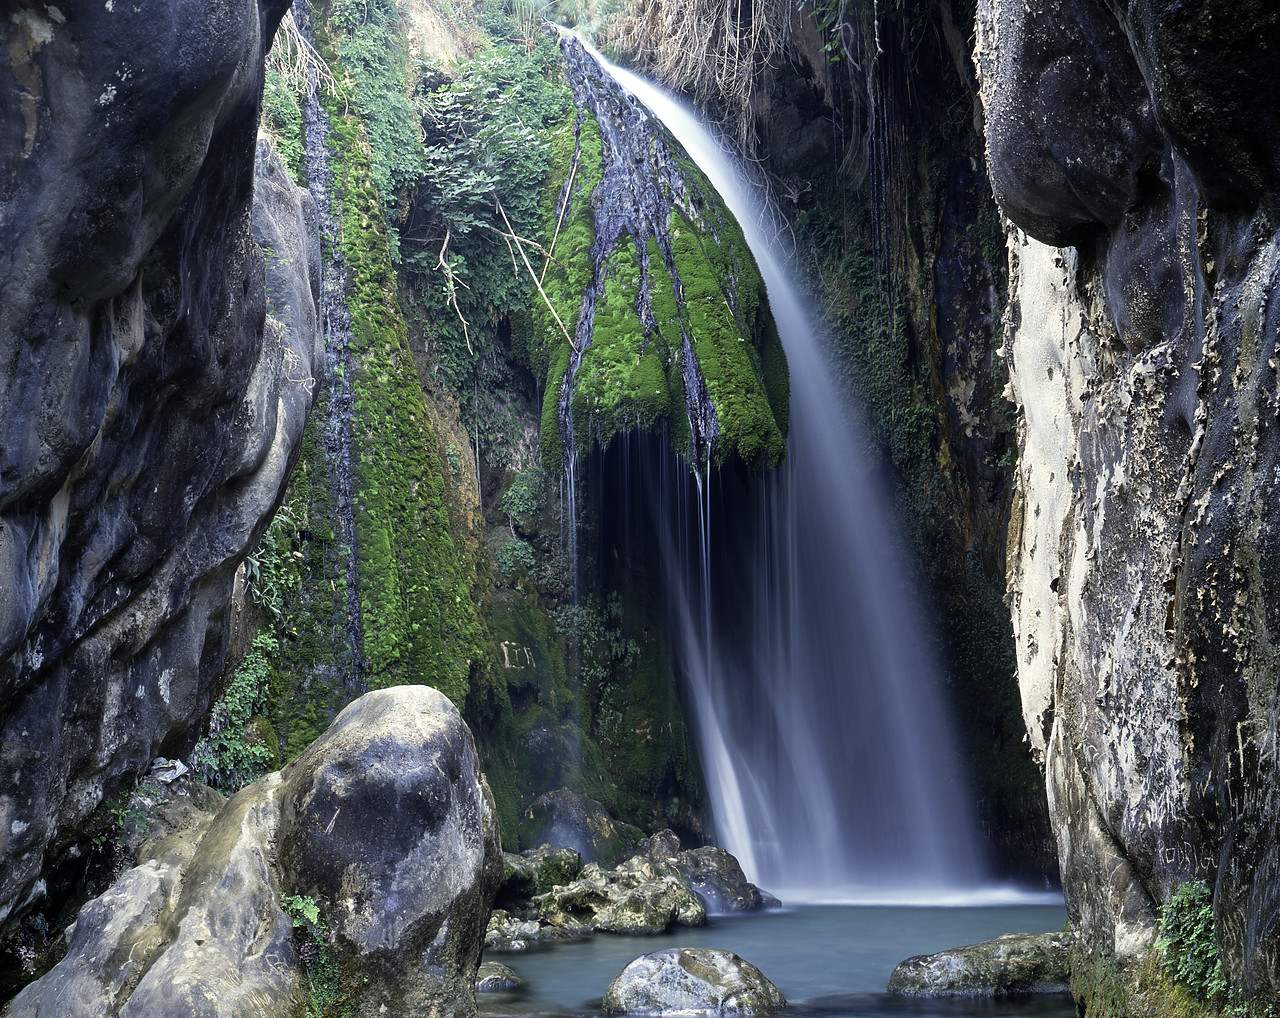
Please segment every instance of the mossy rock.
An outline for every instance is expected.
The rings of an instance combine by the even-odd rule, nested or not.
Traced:
[[[539,293],[531,294],[531,315],[523,336],[532,368],[546,374],[541,436],[545,463],[558,463],[568,454],[567,439],[582,453],[624,431],[666,431],[675,447],[699,460],[711,455],[721,462],[734,454],[750,465],[776,463],[785,455],[789,391],[786,361],[768,305],[763,279],[736,221],[708,181],[668,131],[620,89],[568,35],[561,44],[580,115],[553,135],[551,165],[542,200],[544,244],[555,248]]]

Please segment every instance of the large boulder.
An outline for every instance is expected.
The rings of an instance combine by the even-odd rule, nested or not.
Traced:
[[[316,238],[302,229],[310,199],[289,185],[270,225],[281,258],[268,267],[254,235],[255,147],[263,80],[263,59],[288,0],[178,0],[162,4],[12,0],[0,22],[0,129],[0,695],[0,936],[48,897],[56,907],[82,873],[84,823],[107,796],[132,783],[158,754],[171,755],[207,712],[224,671],[234,573],[278,505],[307,417],[322,339],[316,327]],[[294,294],[284,327],[266,341],[263,324],[271,293]]]
[[[241,791],[193,838],[178,832],[145,850],[144,862],[125,873],[107,892],[87,904],[67,932],[67,955],[50,972],[24,989],[12,1002],[6,1018],[34,1018],[51,1013],[76,1018],[139,1016],[267,1018],[295,1001],[305,978],[292,939],[293,922],[280,907],[282,888],[273,858],[280,820],[281,778],[277,772]]]
[[[196,818],[143,844],[139,865],[128,871],[103,895],[86,905],[69,933],[66,958],[14,998],[9,1018],[54,1014],[80,1018],[123,1016],[274,1018],[302,1001],[311,983],[286,896],[311,897],[332,935],[324,946],[332,974],[347,995],[348,1013],[361,1018],[389,1013],[472,1015],[482,933],[500,873],[500,853],[491,797],[479,771],[471,735],[453,705],[435,689],[408,685],[367,694],[343,711],[326,734],[284,771],[272,773],[236,794],[213,819]]]
[[[997,996],[1068,992],[1070,981],[1070,954],[1076,939],[1069,933],[1007,934],[992,940],[907,959],[895,967],[888,984],[889,993],[917,996]]]
[[[456,709],[441,692],[424,686],[404,686],[367,694],[343,710],[328,731],[283,771],[280,865],[289,888],[327,903],[336,964],[351,973],[356,1016],[442,1012],[464,1016],[474,1013],[474,984],[490,908],[502,875],[502,857],[492,796],[481,772],[472,736]]]
[[[703,948],[670,948],[636,958],[611,982],[604,996],[603,1009],[610,1014],[683,1014],[754,1015],[771,1014],[786,1007],[786,1000],[777,988],[753,965],[730,952]]]
[[[585,861],[611,865],[635,849],[644,835],[635,827],[615,821],[601,803],[566,787],[539,796],[525,812],[520,825],[520,842],[529,847],[545,845],[569,848],[578,852]]]

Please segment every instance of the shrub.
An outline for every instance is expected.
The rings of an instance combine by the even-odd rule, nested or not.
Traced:
[[[1216,943],[1212,893],[1206,882],[1199,880],[1183,884],[1168,903],[1162,907],[1159,925],[1160,936],[1155,945],[1162,952],[1161,969],[1202,1001],[1219,1002],[1226,996],[1227,985]]]

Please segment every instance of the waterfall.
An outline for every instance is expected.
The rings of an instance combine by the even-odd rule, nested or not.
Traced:
[[[614,67],[592,51],[603,67],[678,139],[739,220],[764,278],[792,373],[791,432],[785,466],[752,479],[749,548],[716,550],[721,539],[725,486],[736,482],[709,469],[696,471],[670,526],[678,530],[696,498],[696,538],[680,533],[663,543],[667,588],[719,839],[756,882],[793,900],[944,900],[979,884],[986,874],[956,749],[946,723],[945,691],[930,649],[929,621],[915,599],[895,547],[886,499],[863,457],[857,433],[840,409],[843,400],[811,314],[761,223],[762,198],[711,134],[680,102],[630,72]],[[696,565],[678,561],[684,547],[699,557]]]

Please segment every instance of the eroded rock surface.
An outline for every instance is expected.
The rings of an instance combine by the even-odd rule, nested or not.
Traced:
[[[1049,933],[1045,934],[1007,934],[993,940],[906,959],[893,970],[887,987],[890,993],[918,996],[996,996],[1068,992],[1070,980],[1070,953],[1075,941],[1071,934]]]
[[[18,0],[0,21],[0,203],[0,682],[0,935],[46,895],[48,880],[74,880],[84,823],[105,796],[145,772],[153,756],[174,754],[208,707],[223,672],[233,574],[280,500],[312,398],[309,381],[316,356],[314,231],[306,232],[309,199],[270,171],[263,178],[262,215],[254,219],[255,142],[265,53],[287,4],[282,0],[183,0],[158,6],[73,0],[55,6]],[[266,266],[255,233],[285,256]],[[279,328],[263,328],[271,301]]]
[[[24,991],[11,1004],[10,1018],[44,1015],[192,1018],[208,1015],[274,1018],[301,1002],[309,984],[282,896],[311,895],[331,928],[329,951],[352,1014],[475,1014],[474,994],[482,933],[500,873],[500,855],[491,797],[478,768],[470,732],[444,695],[429,687],[407,686],[367,694],[344,710],[327,733],[293,764],[238,792],[212,819],[194,817],[143,845],[139,864],[83,909],[68,936],[67,957]]]
[[[1087,955],[1126,963],[1141,958],[1152,942],[1157,909],[1183,882],[1202,877],[1215,887],[1216,929],[1228,980],[1251,998],[1273,1000],[1280,994],[1280,882],[1280,820],[1274,804],[1280,785],[1273,765],[1280,734],[1275,678],[1280,655],[1280,427],[1280,304],[1278,288],[1276,76],[1270,68],[1280,43],[1280,9],[1261,0],[1196,4],[986,0],[980,4],[978,46],[993,184],[1010,220],[1011,287],[1006,352],[1021,416],[1018,485],[1009,537],[1010,586],[1024,713],[1032,744],[1044,763],[1069,914]],[[1061,42],[1072,31],[1083,40],[1075,50]]]
[[[624,934],[658,934],[675,925],[700,926],[706,924],[707,914],[705,905],[673,863],[637,855],[609,871],[596,864],[588,864],[576,880],[536,899],[539,920],[546,925],[577,931],[582,929]]]
[[[758,968],[731,952],[704,948],[671,948],[635,958],[610,984],[604,996],[604,1011],[613,1014],[699,1014],[748,1015],[771,1014],[787,1006],[785,998]]]

